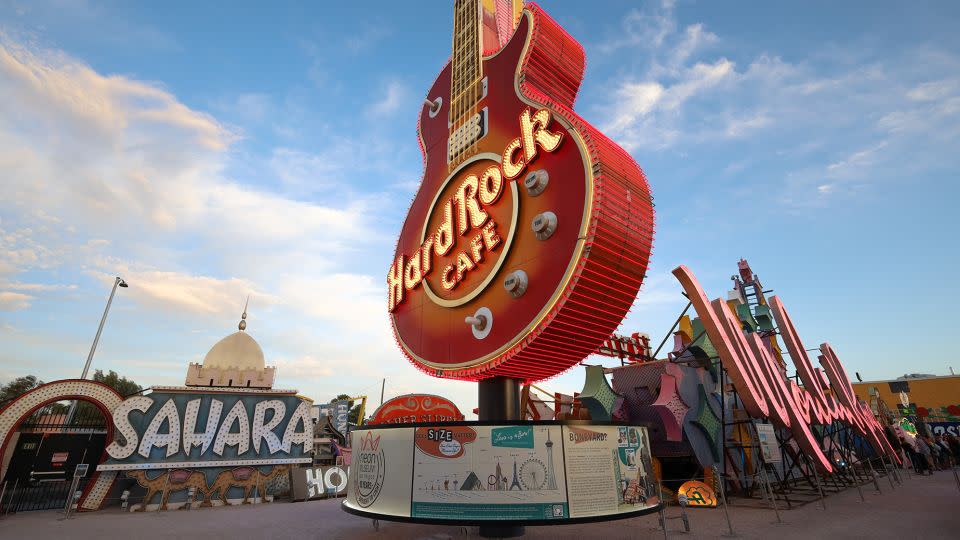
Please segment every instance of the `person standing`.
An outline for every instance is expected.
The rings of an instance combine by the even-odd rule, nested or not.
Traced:
[[[948,443],[951,449],[955,463],[960,463],[960,438],[955,435],[949,434],[947,437]]]
[[[940,450],[940,466],[945,469],[952,467],[953,462],[952,457],[952,451],[948,442],[944,438],[943,436],[939,434],[935,436],[935,444]]]
[[[923,460],[911,443],[907,441],[904,437],[900,437],[899,440],[902,450],[906,455],[910,462],[915,474],[922,474],[925,469]]]
[[[930,475],[933,475],[933,470],[934,466],[932,456],[932,452],[930,446],[924,441],[923,437],[918,435],[915,439],[918,453],[926,471],[928,471]]]

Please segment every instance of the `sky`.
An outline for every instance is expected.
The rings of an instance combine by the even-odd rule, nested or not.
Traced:
[[[387,318],[385,276],[401,224],[423,173],[415,122],[426,92],[450,54],[452,7],[449,2],[370,2],[362,13],[347,2],[168,2],[158,3],[0,0],[0,382],[31,373],[46,381],[79,376],[115,275],[131,284],[116,296],[92,366],[130,377],[143,386],[183,384],[188,362],[200,362],[214,342],[234,331],[249,293],[248,331],[261,345],[281,388],[294,388],[321,403],[341,393],[370,396],[375,407],[384,376],[387,397],[414,392],[440,393],[469,411],[477,405],[475,384],[429,378],[407,363],[394,341]],[[851,374],[877,380],[914,372],[946,374],[954,357],[944,348],[955,331],[950,310],[959,300],[956,239],[960,129],[960,7],[956,2],[593,2],[541,3],[584,47],[588,65],[576,110],[632,154],[648,177],[657,207],[656,237],[648,277],[620,332],[647,332],[658,343],[686,303],[670,270],[683,263],[695,272],[712,298],[725,296],[741,256],[783,300],[808,348],[829,340]],[[569,393],[583,386],[582,367],[542,384]]]

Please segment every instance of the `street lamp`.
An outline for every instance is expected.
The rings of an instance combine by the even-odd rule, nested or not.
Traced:
[[[128,284],[121,278],[117,275],[109,297],[97,331],[86,361],[81,377],[81,379],[86,379],[94,355],[105,324],[105,322],[115,294],[118,287],[127,288]],[[77,407],[77,401],[74,401],[71,405],[66,419],[65,426],[67,426],[71,423]]]

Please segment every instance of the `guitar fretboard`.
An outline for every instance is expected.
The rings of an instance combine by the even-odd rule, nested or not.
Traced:
[[[451,85],[450,112],[451,132],[476,113],[475,108],[482,95],[481,81],[482,79],[480,29],[480,4],[478,0],[456,0],[455,4]]]

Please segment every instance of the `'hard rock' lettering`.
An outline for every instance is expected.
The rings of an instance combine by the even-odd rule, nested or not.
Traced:
[[[417,252],[409,256],[400,254],[390,268],[387,275],[388,295],[388,310],[392,312],[404,299],[406,292],[415,289],[426,279],[434,266],[434,257],[446,257],[452,253],[453,262],[445,264],[440,270],[440,282],[445,291],[453,290],[476,268],[483,262],[483,251],[491,252],[503,243],[496,231],[496,224],[486,209],[499,201],[504,190],[505,180],[515,180],[534,161],[540,151],[553,152],[559,148],[564,134],[548,130],[552,119],[549,109],[541,109],[532,113],[530,109],[525,109],[519,119],[521,136],[514,139],[503,149],[501,164],[490,166],[479,175],[470,175],[460,181],[452,197],[436,203],[442,205],[442,218],[436,229],[426,236]],[[463,248],[454,251],[461,236],[466,238]]]

